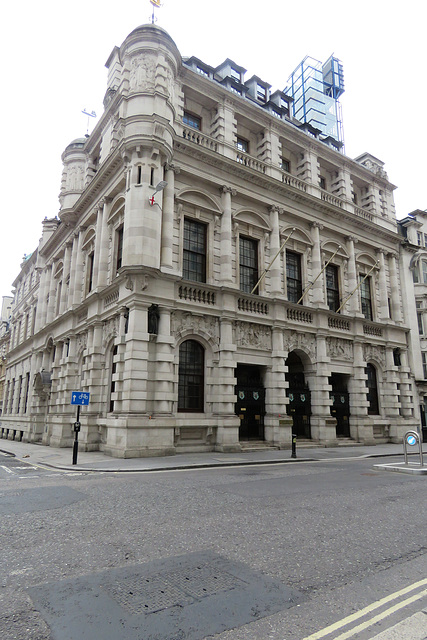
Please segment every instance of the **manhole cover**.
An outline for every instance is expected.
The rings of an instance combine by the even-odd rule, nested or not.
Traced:
[[[227,591],[243,585],[243,581],[219,569],[213,570],[211,566],[205,564],[187,568],[183,570],[173,571],[162,575],[146,576],[133,576],[125,578],[119,582],[103,587],[112,598],[128,611],[133,614],[150,613],[176,606],[184,606],[197,599],[208,597],[223,591]]]
[[[49,584],[31,587],[28,591],[35,605],[50,626],[52,640],[91,640],[95,638],[119,638],[125,640],[140,638],[147,640],[175,640],[179,637],[188,640],[198,640],[244,625],[288,608],[301,601],[301,596],[280,582],[253,570],[241,563],[231,561],[212,552],[205,551],[102,572]]]

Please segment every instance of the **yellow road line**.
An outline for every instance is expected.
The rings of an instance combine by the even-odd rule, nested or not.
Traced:
[[[386,604],[427,584],[427,578],[415,583],[377,601],[371,604],[357,612],[309,636],[306,637],[302,640],[319,640],[324,637],[365,616]],[[414,596],[403,603],[394,606],[400,608],[407,606],[410,602],[420,598],[427,594],[427,589],[420,594]],[[389,615],[388,611],[393,612],[394,607],[390,607],[385,614],[380,614],[376,617],[380,619]],[[346,637],[351,637],[343,633],[338,639],[342,640]],[[374,623],[375,618],[368,621],[367,627]],[[353,628],[350,635],[354,635],[355,632]]]

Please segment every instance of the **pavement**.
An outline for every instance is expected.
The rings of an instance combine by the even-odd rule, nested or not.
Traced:
[[[0,439],[0,452],[12,455],[27,462],[52,468],[81,471],[104,472],[145,472],[244,465],[297,463],[327,460],[337,460],[353,458],[377,458],[390,457],[390,467],[399,467],[403,461],[403,444],[380,444],[372,446],[365,446],[358,443],[330,448],[304,446],[296,449],[296,458],[292,458],[290,450],[263,449],[257,450],[248,450],[237,453],[229,453],[211,452],[179,454],[171,456],[121,459],[108,456],[99,451],[87,452],[79,450],[76,465],[72,465],[72,448],[56,448],[39,444]],[[418,456],[410,455],[410,468],[417,466]],[[424,444],[423,452],[426,457],[423,468],[427,474],[427,444]]]

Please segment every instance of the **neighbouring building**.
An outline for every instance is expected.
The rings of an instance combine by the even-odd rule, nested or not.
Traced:
[[[408,337],[410,365],[416,384],[420,406],[420,416],[424,442],[427,442],[427,288],[427,211],[416,210],[398,222],[404,240],[401,251],[401,264],[402,282],[406,296],[406,302],[404,306],[405,322],[411,329]]]
[[[250,438],[289,448],[293,435],[331,446],[348,437],[361,443],[396,442],[419,422],[419,408],[408,358],[409,318],[405,318],[399,264],[400,243],[391,185],[380,160],[367,153],[353,160],[342,154],[342,142],[291,116],[292,98],[255,75],[245,81],[245,69],[229,59],[215,68],[197,58],[184,59],[165,30],[151,24],[138,27],[109,55],[105,109],[91,136],[74,140],[64,151],[59,216],[45,219],[38,249],[25,260],[15,281],[1,435],[63,447],[72,445],[75,410],[70,404],[72,390],[90,392],[90,404],[81,411],[80,447],[122,457],[171,454],[183,451],[238,451]]]

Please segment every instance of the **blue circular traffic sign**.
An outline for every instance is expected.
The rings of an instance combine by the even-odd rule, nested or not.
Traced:
[[[407,444],[411,446],[416,445],[417,441],[417,440],[414,435],[409,435],[407,438]]]

